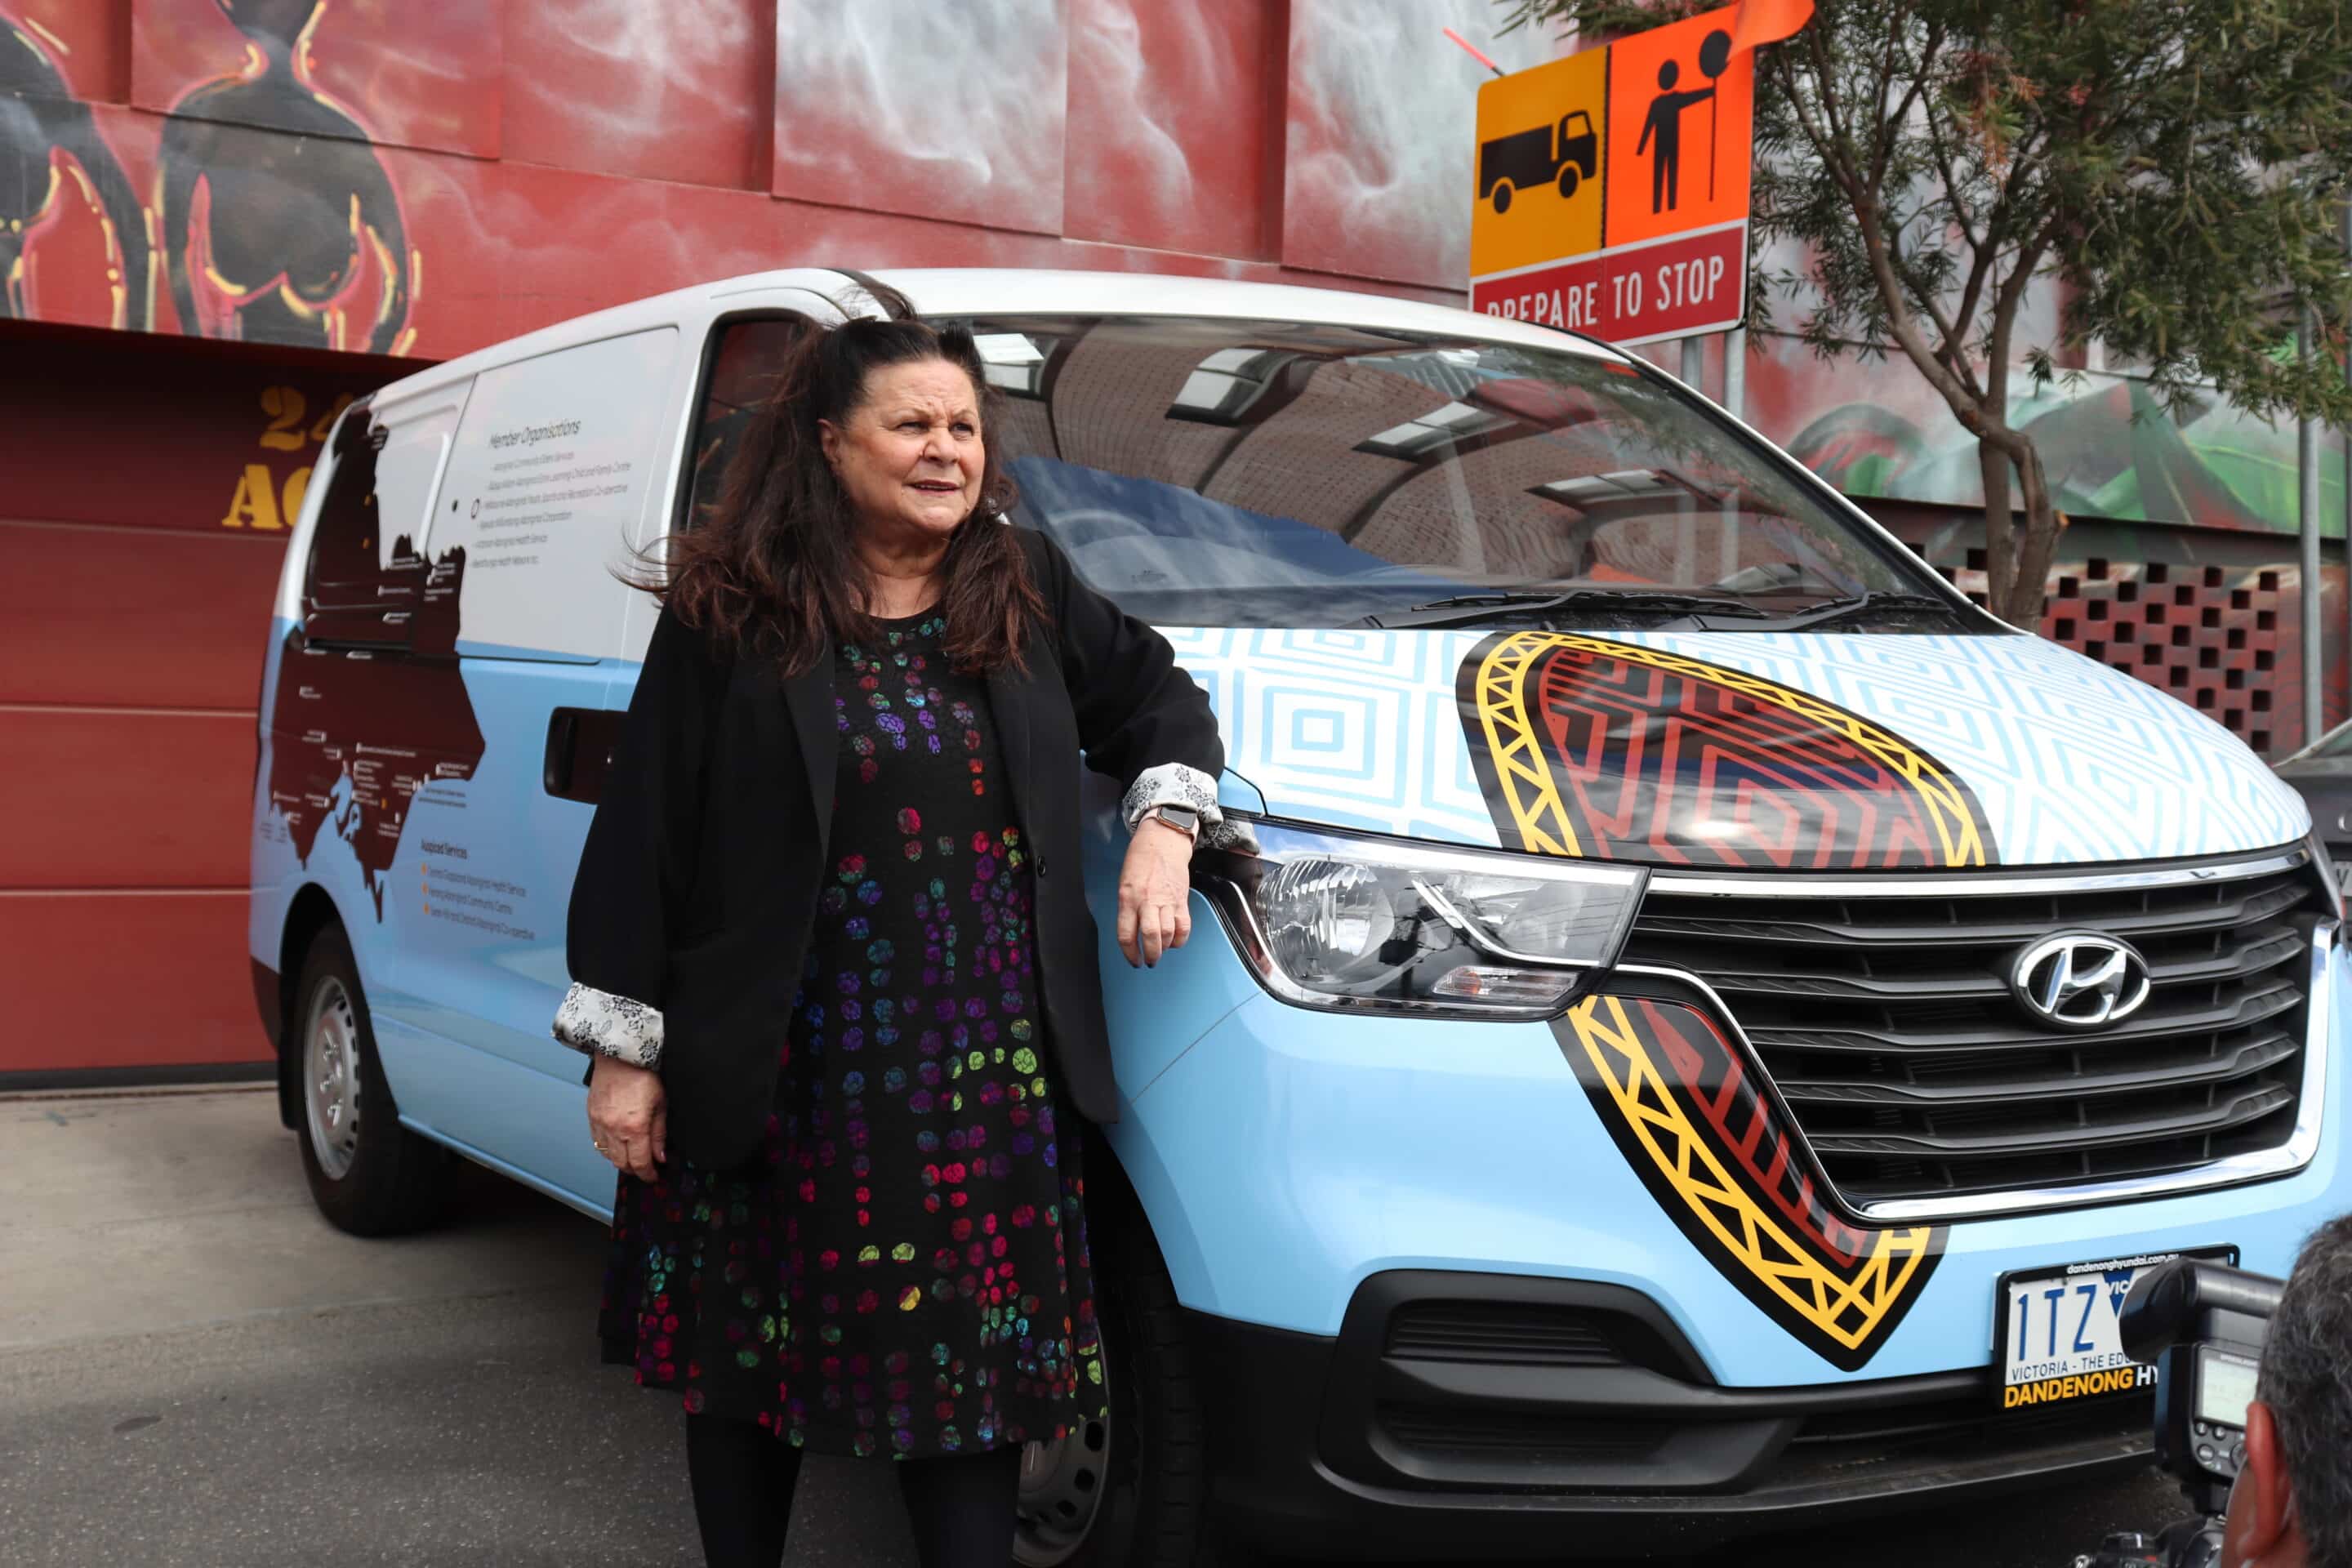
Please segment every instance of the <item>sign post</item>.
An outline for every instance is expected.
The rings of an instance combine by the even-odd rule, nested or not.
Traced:
[[[1472,309],[1581,331],[1626,346],[1736,328],[1744,317],[1751,164],[1754,45],[1787,37],[1811,17],[1811,0],[1748,0],[1483,84],[1477,104],[1478,148],[1470,248]]]

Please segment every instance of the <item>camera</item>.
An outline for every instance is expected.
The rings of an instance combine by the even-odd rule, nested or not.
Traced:
[[[2232,1484],[2243,1462],[2247,1405],[2255,1398],[2259,1366],[2269,1322],[2280,1300],[2284,1282],[2210,1262],[2182,1258],[2152,1270],[2135,1282],[2120,1313],[2121,1346],[2132,1359],[2159,1369],[2153,1428],[2158,1466],[2179,1479],[2194,1514],[2152,1537],[2137,1533],[2112,1534],[2096,1552],[2076,1557],[2076,1568],[2210,1568],[2221,1562],[2223,1521]]]

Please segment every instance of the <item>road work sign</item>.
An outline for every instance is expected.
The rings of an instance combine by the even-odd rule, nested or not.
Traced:
[[[1478,94],[1475,190],[1470,247],[1473,309],[1579,331],[1626,345],[1733,327],[1743,318],[1751,163],[1753,47],[1790,36],[1810,19],[1811,0],[1748,0],[1486,83]]]

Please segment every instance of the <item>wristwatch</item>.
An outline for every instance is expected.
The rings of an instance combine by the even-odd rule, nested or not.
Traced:
[[[1196,842],[1199,835],[1200,816],[1198,812],[1189,807],[1163,803],[1151,811],[1147,816],[1179,830]]]

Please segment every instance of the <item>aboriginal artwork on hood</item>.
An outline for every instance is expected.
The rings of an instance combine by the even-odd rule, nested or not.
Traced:
[[[1986,866],[1994,843],[1977,799],[1951,771],[1885,729],[1819,698],[1746,672],[1662,649],[1583,635],[1521,631],[1483,639],[1464,660],[1458,681],[1463,721],[1501,844],[1534,852],[1715,869],[1858,871]],[[1563,1050],[1619,1148],[1670,1218],[1723,1275],[1793,1336],[1846,1372],[1864,1366],[1917,1298],[1940,1255],[1945,1233],[1937,1227],[1863,1228],[1841,1217],[1822,1195],[1813,1166],[1739,1047],[1698,1007],[1607,993],[1586,999],[1555,1025]]]
[[[1870,871],[1978,867],[1994,863],[1995,848],[1979,800],[1951,770],[1881,726],[1819,698],[1757,675],[1654,647],[1577,634],[1521,631],[1482,641],[1464,662],[1458,679],[1463,721],[1501,844],[1528,851],[1705,869],[1791,871]]]
[[[386,0],[0,0],[0,312],[42,321],[442,359],[593,310],[721,278],[789,266],[1100,268],[1328,284],[1333,276],[1456,300],[1466,268],[1468,207],[1459,195],[1482,67],[1439,31],[1450,25],[1512,70],[1574,47],[1540,27],[1503,31],[1487,0],[1352,0],[1348,5],[1296,5],[1278,0],[566,0],[561,5],[398,4]]]

